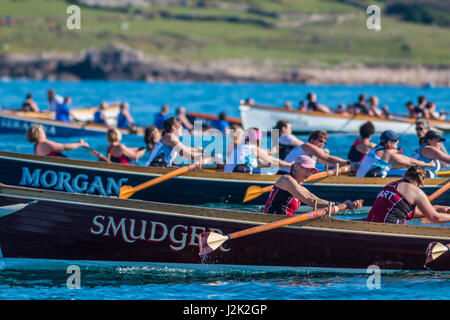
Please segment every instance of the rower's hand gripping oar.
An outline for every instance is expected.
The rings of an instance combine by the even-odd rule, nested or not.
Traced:
[[[440,188],[428,197],[428,199],[430,202],[437,198],[439,196],[446,192],[446,191],[450,189],[450,181],[448,181],[445,185]],[[421,221],[421,223],[433,223],[428,220],[429,219],[423,218],[422,218]]]
[[[212,252],[222,245],[225,241],[242,237],[266,231],[270,230],[291,224],[317,218],[329,214],[335,213],[347,209],[348,207],[347,203],[341,203],[330,208],[332,209],[324,208],[307,213],[302,214],[262,225],[225,235],[212,232],[204,232],[200,234],[199,241],[200,255],[205,255]],[[354,209],[361,208],[364,200],[355,200],[350,207],[350,209]]]
[[[248,187],[248,188],[244,197],[243,202],[244,203],[254,199],[258,197],[267,192],[271,191],[274,185],[270,185],[266,187],[252,186]],[[338,169],[330,169],[332,170],[325,171],[318,173],[312,175],[303,182],[307,182],[327,177],[336,174],[337,170]],[[348,166],[341,167],[339,171],[341,173],[345,173],[350,171],[351,167],[349,164]]]
[[[119,198],[126,199],[130,197],[135,193],[142,190],[167,180],[171,178],[185,173],[202,166],[198,163],[194,163],[187,166],[182,167],[168,173],[164,175],[153,179],[134,187],[126,185],[120,188]]]

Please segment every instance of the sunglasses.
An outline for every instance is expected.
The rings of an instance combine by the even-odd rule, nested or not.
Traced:
[[[423,131],[424,129],[425,128],[416,127],[416,129],[414,130],[419,131]]]
[[[326,140],[318,139],[319,142],[325,144],[328,142]]]

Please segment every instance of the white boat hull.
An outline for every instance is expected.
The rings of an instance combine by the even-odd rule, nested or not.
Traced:
[[[265,130],[271,130],[279,120],[286,120],[290,122],[294,133],[308,133],[317,130],[324,130],[328,132],[337,132],[358,134],[361,125],[370,120],[374,124],[376,132],[380,133],[386,130],[394,130],[399,134],[415,134],[415,122],[411,120],[391,120],[360,116],[354,117],[347,116],[347,117],[336,114],[321,114],[317,112],[302,112],[295,110],[285,110],[281,108],[241,105],[239,106],[243,127],[246,129],[253,127]],[[436,126],[439,130],[450,131],[450,121],[448,125],[445,124]]]

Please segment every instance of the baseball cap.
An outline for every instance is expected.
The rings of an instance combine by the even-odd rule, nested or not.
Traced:
[[[318,169],[316,168],[315,167],[315,162],[309,157],[304,155],[300,155],[295,161],[295,164],[298,164],[305,168],[309,169],[313,169],[315,173],[318,173]]]
[[[387,130],[383,132],[380,137],[380,141],[397,141],[401,139],[401,138],[398,134],[391,130]]]
[[[434,131],[431,131],[427,132],[423,139],[425,141],[429,139],[431,139],[435,138],[440,140],[441,141],[446,141],[446,140],[443,136],[438,133]]]

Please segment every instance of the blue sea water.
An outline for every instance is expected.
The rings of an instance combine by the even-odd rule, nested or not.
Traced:
[[[66,272],[67,265],[56,265],[52,263],[15,267],[3,267],[0,258],[0,299],[213,299],[397,299],[402,296],[411,299],[450,299],[450,273],[420,272],[404,272],[381,275],[381,288],[372,290],[367,287],[368,274],[346,274],[294,271],[205,270],[181,266],[171,267],[140,266],[136,267],[98,266],[81,266],[81,289],[68,289],[66,283],[68,276]],[[97,106],[101,101],[125,101],[130,103],[132,114],[139,125],[150,125],[162,104],[168,103],[172,114],[177,106],[183,106],[192,111],[217,114],[225,110],[230,117],[239,117],[238,104],[241,99],[252,97],[258,104],[281,105],[287,100],[292,101],[294,106],[311,91],[316,92],[321,103],[334,107],[341,103],[354,103],[359,93],[379,96],[380,105],[388,104],[393,113],[405,113],[405,101],[416,101],[418,95],[425,95],[428,100],[436,102],[438,109],[450,111],[450,89],[445,87],[421,88],[401,86],[323,85],[318,86],[290,84],[247,84],[112,82],[103,81],[58,82],[16,80],[0,82],[0,105],[18,109],[27,93],[32,93],[41,110],[46,108],[46,93],[51,87],[60,95],[73,97],[73,107]],[[0,134],[0,150],[33,153],[33,147],[22,134]],[[345,157],[356,135],[336,134],[330,136],[326,147],[335,155]],[[410,155],[417,146],[417,137],[413,135],[403,135],[400,144],[405,155]],[[104,137],[86,137],[86,141],[94,148],[105,154],[107,143]],[[209,202],[203,206],[261,211],[262,207],[243,207]],[[66,153],[73,158],[95,160],[86,150],[75,150]],[[143,137],[126,136],[123,142],[130,146],[143,146]],[[362,217],[367,214],[368,207],[357,212],[339,214],[340,218],[346,219]],[[62,142],[75,141],[79,139],[56,139]],[[307,136],[299,136],[306,141]],[[379,141],[377,135],[372,140]],[[446,142],[447,150],[450,145]]]

